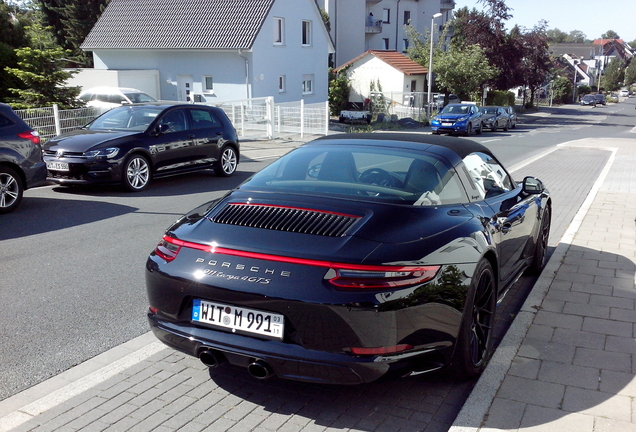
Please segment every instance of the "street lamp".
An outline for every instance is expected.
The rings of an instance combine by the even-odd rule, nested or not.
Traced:
[[[432,82],[433,44],[434,20],[442,15],[441,13],[437,13],[432,16],[431,21],[430,44],[430,52],[428,74],[428,78],[427,76],[428,84],[428,117],[430,120],[431,112],[431,102]]]

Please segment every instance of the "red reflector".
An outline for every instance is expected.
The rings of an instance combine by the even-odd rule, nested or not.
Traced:
[[[156,314],[158,313],[158,309],[153,307],[149,307],[149,312],[152,314]]]
[[[40,137],[38,132],[36,131],[30,131],[26,132],[23,132],[18,134],[18,138],[19,137],[23,139],[26,139],[30,140],[33,144],[38,145],[40,144]]]
[[[401,344],[401,345],[382,347],[369,348],[355,347],[350,348],[351,352],[356,355],[380,355],[393,354],[413,349],[413,346],[406,344]]]

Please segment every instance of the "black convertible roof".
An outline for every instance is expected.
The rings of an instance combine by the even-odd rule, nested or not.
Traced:
[[[318,144],[322,141],[347,140],[347,144],[362,144],[373,145],[372,141],[387,141],[418,144],[433,145],[446,148],[454,152],[462,159],[471,153],[476,152],[481,152],[492,155],[492,152],[486,147],[473,141],[460,138],[418,133],[355,133],[351,134],[338,134],[321,137],[313,141]],[[416,148],[410,144],[409,148]]]

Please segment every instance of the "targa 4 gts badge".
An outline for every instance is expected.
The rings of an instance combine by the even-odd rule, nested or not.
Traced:
[[[265,284],[271,283],[271,278],[276,276],[283,277],[291,277],[291,271],[283,271],[266,267],[252,266],[248,266],[244,264],[236,264],[225,261],[213,260],[208,260],[201,258],[197,258],[194,263],[203,263],[207,267],[202,270],[196,272],[203,276],[219,277],[229,280],[238,280],[252,283]],[[235,275],[234,272],[241,272]]]

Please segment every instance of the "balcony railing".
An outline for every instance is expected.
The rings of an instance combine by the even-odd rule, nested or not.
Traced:
[[[365,32],[366,34],[370,34],[381,33],[382,31],[382,21],[380,20],[367,20],[365,28]]]

